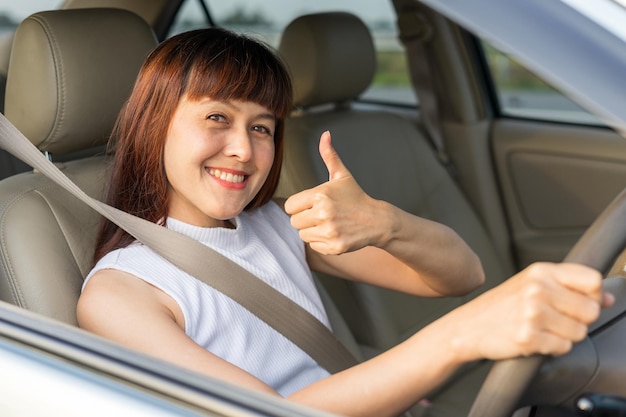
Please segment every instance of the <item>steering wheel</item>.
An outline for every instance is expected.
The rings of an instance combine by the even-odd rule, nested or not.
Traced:
[[[536,374],[546,358],[543,354],[533,356],[516,358],[498,361],[492,367],[477,396],[469,413],[468,417],[510,417],[524,392]],[[579,263],[593,268],[603,273],[608,271],[617,257],[626,246],[626,188],[611,202],[580,238],[565,258],[564,262]]]

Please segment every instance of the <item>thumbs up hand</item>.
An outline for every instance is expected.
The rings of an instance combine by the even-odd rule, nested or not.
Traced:
[[[385,206],[368,196],[357,183],[332,146],[330,133],[326,131],[320,136],[319,152],[328,170],[330,180],[318,186],[293,195],[285,203],[285,211],[291,215],[291,225],[299,230],[300,237],[314,250],[323,254],[339,254],[356,250],[369,245],[379,245],[385,237],[380,211]]]

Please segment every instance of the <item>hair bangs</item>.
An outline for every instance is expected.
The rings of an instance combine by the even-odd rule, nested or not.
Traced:
[[[291,110],[292,89],[289,76],[286,72],[284,66],[277,62],[277,57],[264,45],[239,34],[234,40],[231,34],[228,38],[218,39],[211,45],[198,51],[193,58],[187,80],[186,95],[191,99],[199,99],[203,97],[226,101],[230,100],[251,101],[267,108],[279,119],[287,118]]]

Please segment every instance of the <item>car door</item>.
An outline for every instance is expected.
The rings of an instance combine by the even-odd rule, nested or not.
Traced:
[[[491,102],[495,117],[490,137],[496,172],[511,233],[512,245],[519,267],[538,260],[560,261],[580,236],[626,185],[626,140],[604,122],[606,115],[602,111],[594,113],[579,104],[551,84],[527,69],[510,56],[494,48],[486,41],[481,41],[480,46],[483,53],[485,76],[491,91]],[[574,64],[586,71],[576,86],[604,78],[595,67],[584,67],[583,62],[591,60],[608,67],[614,64],[609,58],[604,65],[596,49],[585,43],[572,40],[572,46],[576,52]],[[564,58],[552,73],[555,78],[569,76],[568,60]],[[621,88],[621,83],[613,85],[607,81],[605,88]],[[573,98],[576,92],[568,92]]]
[[[490,138],[497,175],[511,232],[512,244],[519,267],[539,260],[560,261],[580,236],[601,212],[626,185],[626,140],[604,124],[589,121],[582,113],[578,120],[566,120],[555,108],[547,109],[540,107],[538,103],[528,103],[527,115],[523,117],[513,114],[500,99],[497,104],[501,110],[501,115],[494,123]],[[553,95],[558,96],[559,92],[551,91]]]
[[[455,24],[425,8],[424,12],[433,27],[432,38],[427,45],[437,72],[436,87],[447,150],[455,166],[458,181],[488,227],[503,257],[509,256],[518,270],[534,261],[560,261],[607,204],[626,186],[626,140],[612,127],[605,123],[606,115],[592,100],[583,107],[579,102],[587,97],[578,93],[578,103],[554,86],[561,82],[565,85],[573,79],[572,88],[591,89],[592,82],[608,90],[623,91],[622,83],[610,83],[598,60],[606,59],[606,72],[623,63],[610,61],[612,46],[606,41],[606,50],[600,52],[583,41],[582,32],[568,34],[565,24],[551,19],[548,13],[538,14],[547,22],[538,22],[536,30],[528,28],[517,33],[527,38],[528,54],[554,55],[554,68],[541,68],[550,78],[549,82],[524,67],[516,54],[506,54],[511,39],[500,38],[499,32],[514,36],[517,29],[507,21],[506,6],[493,4],[502,10],[490,14],[476,32],[469,32],[464,21],[472,12],[471,6],[451,1],[456,8],[468,7],[468,11],[448,10],[463,26]],[[570,55],[545,43],[546,31],[552,31],[552,38],[572,36]],[[572,79],[570,71],[575,65],[577,72]],[[448,7],[433,2],[432,7]],[[493,18],[503,21],[493,25]],[[552,4],[538,7],[557,7]]]

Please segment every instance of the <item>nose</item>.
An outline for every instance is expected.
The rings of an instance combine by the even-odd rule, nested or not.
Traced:
[[[234,157],[243,162],[249,161],[252,157],[253,152],[251,139],[247,129],[233,129],[228,136],[223,150],[224,154],[230,157]]]

